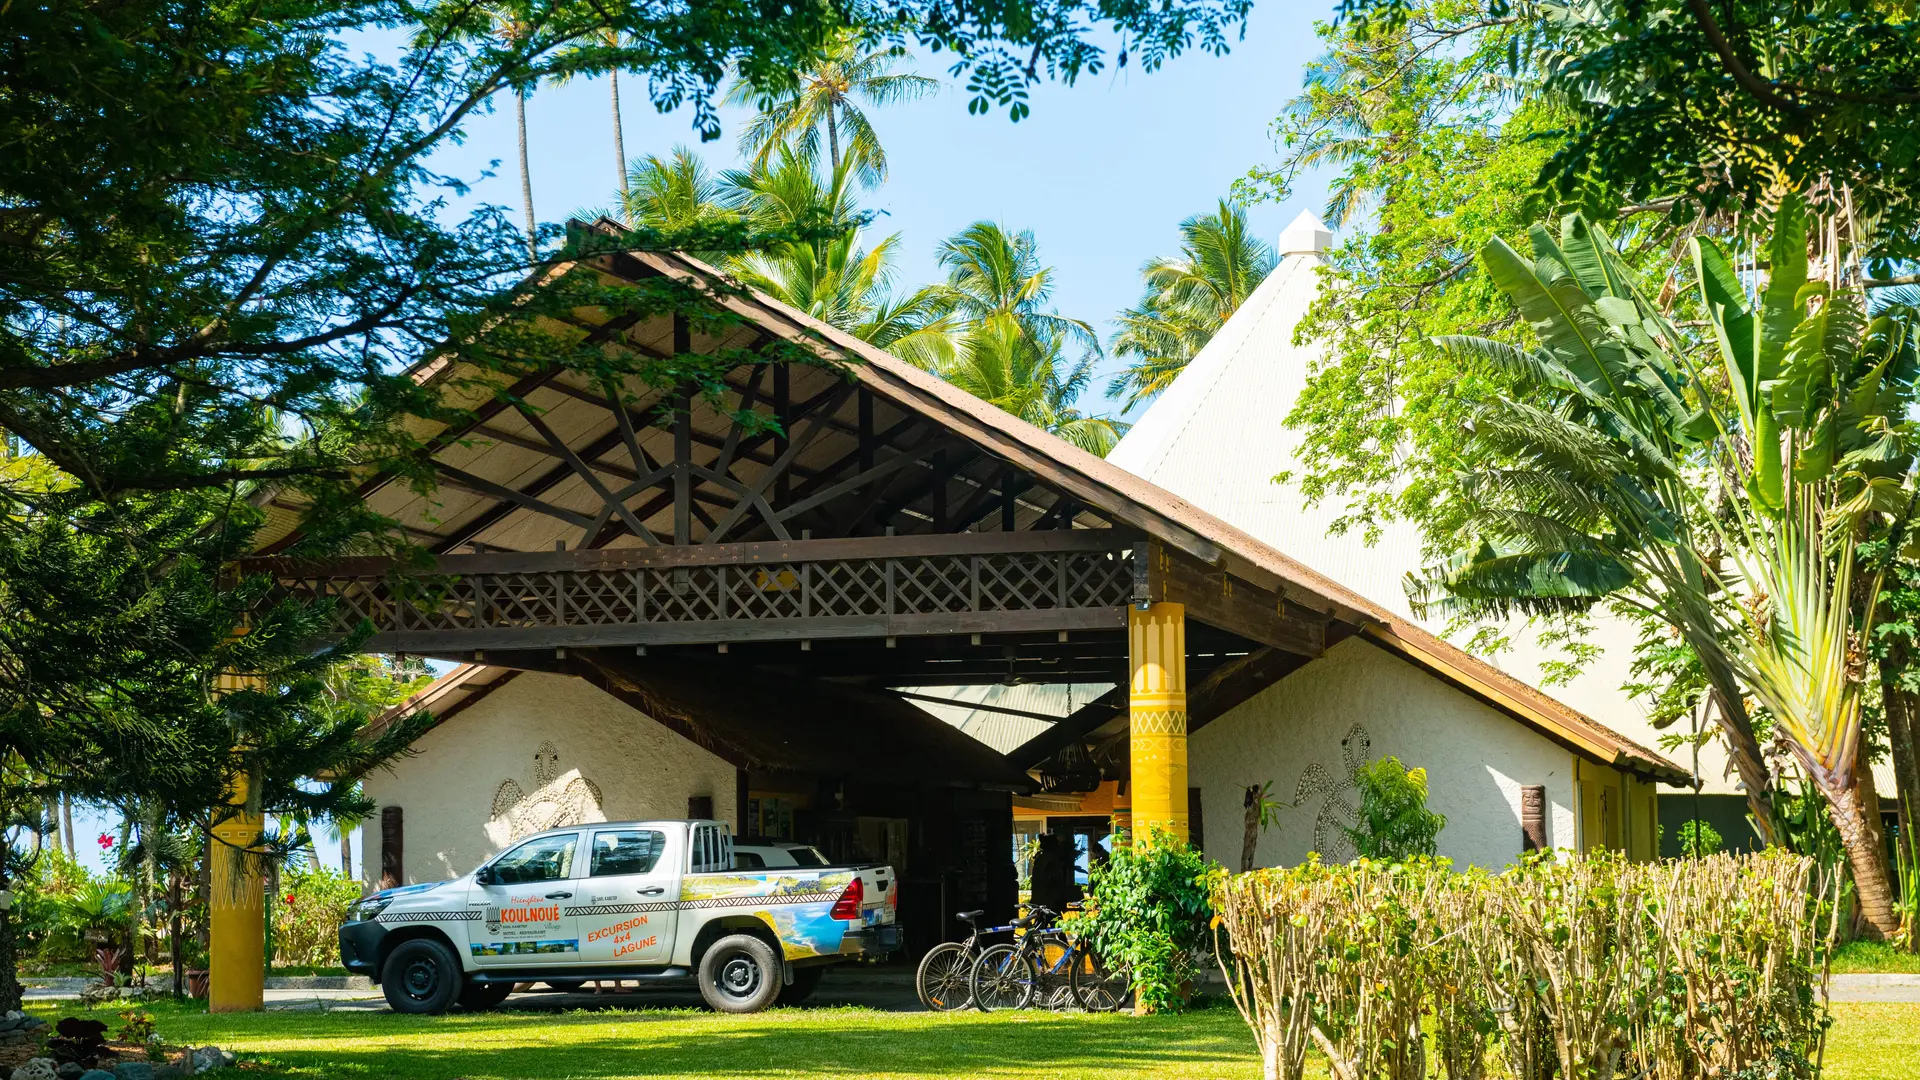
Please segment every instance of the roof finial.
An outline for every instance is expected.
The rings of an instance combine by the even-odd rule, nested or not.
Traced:
[[[1331,230],[1311,209],[1302,211],[1280,234],[1278,246],[1281,255],[1317,253],[1324,251],[1331,245],[1332,237]]]

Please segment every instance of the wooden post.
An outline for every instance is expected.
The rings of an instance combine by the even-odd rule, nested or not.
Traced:
[[[1521,787],[1522,852],[1547,850],[1548,846],[1545,787],[1541,785],[1529,785]]]
[[[406,883],[404,872],[404,828],[403,807],[395,805],[381,807],[381,849],[380,858],[381,874],[378,885],[381,889],[392,888]]]
[[[1131,811],[1136,834],[1144,841],[1157,828],[1179,838],[1189,835],[1189,800],[1187,756],[1187,711],[1184,606],[1176,603],[1156,603],[1143,610],[1137,605],[1129,606]]]
[[[209,893],[209,1009],[214,1012],[258,1011],[264,1006],[264,964],[265,914],[263,884],[254,850],[262,831],[262,817],[243,810],[213,829],[214,839],[209,852],[211,879]],[[244,807],[249,796],[246,777],[235,776],[233,805]]]

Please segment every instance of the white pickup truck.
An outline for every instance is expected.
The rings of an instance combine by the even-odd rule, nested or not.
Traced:
[[[829,964],[860,957],[876,958],[898,948],[897,893],[891,867],[802,867],[738,871],[728,824],[708,819],[594,823],[551,829],[525,838],[462,878],[382,890],[353,904],[339,933],[344,966],[381,984],[387,1000],[398,1013],[441,1013],[455,1004],[481,1010],[501,1003],[516,983],[543,982],[565,987],[593,979],[695,979],[705,1001],[717,1011],[749,1012],[805,998]]]

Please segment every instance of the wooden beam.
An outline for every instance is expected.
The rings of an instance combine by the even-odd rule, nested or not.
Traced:
[[[1068,745],[1082,739],[1127,709],[1127,687],[1118,686],[1094,700],[1007,753],[1008,758],[1017,768],[1032,769]]]
[[[448,465],[438,465],[442,483],[513,504],[521,508],[583,528],[591,524],[592,519],[585,515],[551,504],[524,491],[513,489]]]
[[[1277,594],[1202,563],[1183,552],[1152,541],[1147,558],[1149,599],[1154,602],[1173,602],[1185,605],[1187,616],[1258,643],[1311,659],[1325,652],[1327,619],[1316,612],[1303,612],[1291,607]]]
[[[676,394],[673,421],[673,544],[685,546],[691,543],[691,489],[692,477],[689,467],[692,456],[691,423],[692,391],[684,387]],[[682,332],[681,321],[684,317],[676,315],[675,336],[677,342]]]
[[[658,544],[658,539],[632,512],[623,502],[630,494],[630,489],[624,489],[618,497],[605,485],[582,458],[534,411],[523,403],[518,406],[524,418],[548,443],[556,454],[561,457],[601,500],[604,509],[621,518],[634,534],[649,545]],[[588,542],[595,536],[606,519],[604,515],[589,524],[582,542]],[[638,483],[645,479],[637,476],[633,479]]]
[[[484,650],[656,646],[766,641],[787,641],[956,635],[979,633],[1116,630],[1125,627],[1125,608],[1061,608],[982,612],[947,612],[868,616],[864,615],[803,618],[739,619],[547,627],[504,627],[481,629],[376,632],[362,646],[364,651],[421,654]]]
[[[1309,658],[1287,651],[1268,647],[1256,650],[1243,657],[1235,658],[1217,668],[1193,687],[1188,696],[1188,729],[1191,733],[1231,710],[1310,662]]]
[[[514,498],[500,498],[494,506],[482,512],[465,524],[452,529],[444,542],[435,548],[436,554],[442,554],[457,548],[480,535],[520,507]],[[516,491],[519,496],[536,497],[573,475],[572,469],[567,464],[558,464]],[[617,445],[617,432],[610,432],[578,451],[584,459],[593,460]],[[435,464],[443,476],[448,474],[448,467]]]
[[[431,567],[413,572],[426,576],[459,576],[488,573],[555,573],[671,567],[780,564],[890,558],[1076,551],[1120,551],[1138,540],[1123,530],[1083,529],[1045,532],[922,534],[687,546],[639,547],[438,556]],[[384,555],[318,560],[272,557],[240,560],[239,566],[244,573],[273,573],[292,578],[381,579],[396,570],[407,572],[410,565]]]

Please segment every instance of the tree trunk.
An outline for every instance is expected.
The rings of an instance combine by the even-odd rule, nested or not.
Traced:
[[[353,874],[351,831],[345,824],[338,825],[340,842],[340,863],[343,876],[351,878]]]
[[[526,118],[526,91],[516,89],[515,98],[520,174],[522,190],[524,218],[530,264],[538,262],[537,230],[531,185]]]
[[[1261,789],[1259,785],[1250,785],[1245,790],[1244,796],[1245,818],[1242,853],[1240,867],[1241,872],[1248,872],[1254,869],[1259,831]]]
[[[840,153],[837,132],[836,105],[830,101],[827,108],[827,118],[831,164],[834,174],[837,175],[840,167]]]
[[[75,838],[72,817],[71,797],[63,793],[60,797],[61,807],[61,825],[65,851],[70,856],[77,857],[78,851],[75,845]]]
[[[1910,864],[1920,865],[1916,858],[1920,853],[1914,834],[1915,812],[1920,810],[1920,745],[1920,698],[1887,680],[1883,684],[1883,700],[1896,783],[1894,796],[1901,826],[1896,843],[1901,845]],[[1895,651],[1882,664],[1883,672],[1891,668],[1897,673],[1905,668],[1907,657],[1904,646],[1896,646]]]
[[[1869,820],[1857,784],[1836,789],[1822,786],[1847,853],[1861,915],[1869,930],[1869,936],[1884,940],[1897,932],[1899,925],[1893,906],[1891,890],[1883,851],[1877,842],[1878,831]]]
[[[621,194],[621,214],[623,219],[631,224],[631,215],[628,206],[631,196],[627,157],[625,153],[621,105],[617,71],[609,73],[610,80],[614,146],[618,177],[618,188]]]
[[[1740,696],[1716,686],[1712,691],[1715,719],[1726,738],[1730,759],[1738,774],[1748,801],[1750,815],[1764,845],[1775,845],[1781,841],[1772,800],[1772,777]]]
[[[16,929],[11,911],[0,911],[0,1013],[22,1009],[23,989],[19,980],[17,968]],[[4,878],[0,876],[0,888],[4,888],[7,884]]]
[[[172,993],[177,1000],[185,996],[185,961],[182,916],[182,873],[177,866],[168,872],[169,948],[172,973]]]

